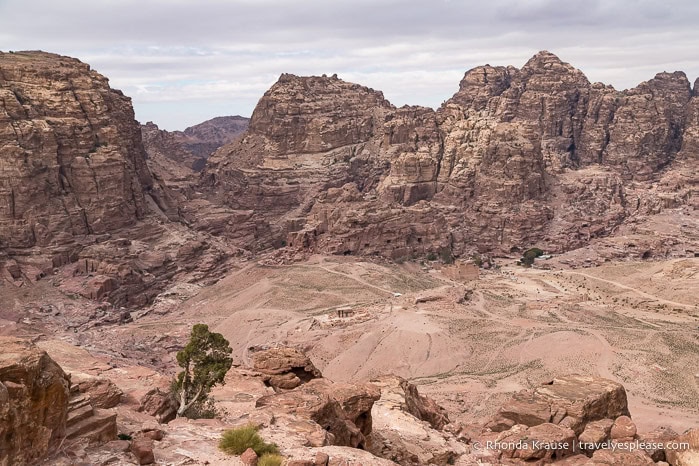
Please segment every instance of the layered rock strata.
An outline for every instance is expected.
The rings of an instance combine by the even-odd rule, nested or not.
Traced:
[[[421,107],[394,108],[379,92],[331,77],[300,77],[284,74],[259,102],[246,133],[235,143],[217,150],[203,173],[202,188],[215,203],[255,218],[255,243],[342,254],[377,254],[395,258],[428,252],[459,255],[477,251],[507,252],[536,244],[554,252],[579,247],[595,238],[613,234],[620,225],[635,217],[693,205],[698,177],[690,170],[696,163],[697,97],[684,73],[662,73],[635,88],[621,92],[599,83],[590,83],[583,73],[548,52],[539,52],[521,68],[484,66],[466,72],[457,93],[436,111]],[[239,238],[252,227],[248,224],[224,232]]]
[[[176,196],[162,182],[162,175],[154,177],[148,167],[139,124],[135,120],[130,98],[109,87],[108,79],[76,59],[42,52],[0,53],[0,276],[14,286],[23,286],[49,275],[58,275],[54,283],[70,295],[79,294],[98,301],[107,300],[117,306],[140,306],[149,302],[173,277],[192,274],[202,278],[218,267],[227,254],[211,244],[206,236],[180,225]]]
[[[66,435],[70,379],[63,371],[44,351],[40,350],[27,341],[9,337],[0,337],[0,417],[0,464],[4,466],[34,464],[40,459],[55,450]]]

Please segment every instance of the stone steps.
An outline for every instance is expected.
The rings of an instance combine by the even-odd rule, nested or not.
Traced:
[[[68,407],[68,412],[75,410],[87,405],[90,405],[90,398],[87,396],[81,395],[73,397],[69,400]]]
[[[117,415],[109,410],[95,409],[91,416],[78,420],[71,426],[66,429],[66,439],[74,439],[78,438],[87,439],[90,443],[95,442],[105,442],[116,439],[117,434],[116,417]]]
[[[94,414],[94,410],[91,404],[88,403],[77,408],[69,409],[67,417],[66,428],[68,429],[85,419],[92,417]]]
[[[90,397],[79,392],[80,391],[71,389],[71,397],[68,404],[68,410],[66,426],[66,440],[86,439],[91,443],[98,443],[107,442],[115,439],[117,435],[116,414],[112,410],[104,409],[97,409],[92,406]]]

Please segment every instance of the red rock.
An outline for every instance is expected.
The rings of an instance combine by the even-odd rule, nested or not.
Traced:
[[[620,416],[615,420],[610,432],[610,439],[619,439],[634,438],[637,432],[637,428],[629,416]]]
[[[69,392],[69,379],[62,369],[46,353],[27,341],[10,337],[0,337],[0,407],[0,448],[3,460],[10,464],[32,464],[57,448],[65,437]]]
[[[505,404],[488,425],[493,431],[503,431],[518,423],[530,426],[551,422],[573,429],[577,434],[581,434],[588,423],[607,418],[614,418],[628,414],[626,392],[622,385],[607,379],[576,375],[571,375],[554,379],[550,384],[543,385],[532,391],[526,390],[514,395],[511,401]]]
[[[650,466],[655,464],[648,455],[640,451],[632,451],[634,452],[618,450],[614,451],[605,449],[595,451],[592,457],[594,464],[597,464],[613,466]]]
[[[158,388],[154,388],[147,392],[140,401],[139,411],[140,411],[155,417],[158,422],[162,423],[166,423],[174,419],[177,413],[177,406],[175,402],[168,393],[163,392]]]
[[[667,447],[665,448],[666,460],[673,466],[693,466],[699,463],[699,429],[694,428],[688,431],[676,438],[675,441],[678,445],[682,445],[682,448],[675,448],[671,449]]]
[[[371,408],[374,402],[379,396],[378,390],[373,386],[334,384],[324,379],[314,379],[291,391],[287,391],[261,397],[256,402],[256,408],[270,408],[276,413],[282,413],[291,414],[302,419],[312,420],[332,435],[328,437],[333,445],[356,447],[363,447],[366,442],[366,435],[371,431]]]
[[[243,464],[247,466],[256,466],[258,463],[258,457],[256,453],[249,447],[246,451],[241,454],[240,459]]]
[[[276,348],[264,349],[255,351],[252,355],[253,367],[254,370],[263,374],[265,383],[277,390],[283,389],[287,390],[295,388],[308,381],[322,376],[320,372],[306,355],[294,348],[280,347]]]
[[[645,450],[654,462],[665,461],[666,457],[664,445],[672,441],[676,440],[679,434],[669,427],[662,427],[653,431],[638,435],[639,440],[642,444],[654,446],[654,445],[658,445],[658,447],[646,448]]]
[[[121,401],[123,393],[115,384],[108,379],[74,374],[71,380],[78,388],[80,392],[89,395],[91,403],[95,408],[112,408],[118,405]]]
[[[614,421],[610,419],[602,419],[602,420],[590,422],[586,425],[584,430],[578,437],[579,442],[586,444],[601,444],[608,440]]]
[[[130,450],[135,457],[139,465],[155,464],[155,459],[153,451],[153,440],[146,437],[135,437],[132,441]]]
[[[317,452],[315,457],[314,466],[326,466],[328,463],[329,459],[329,455],[325,453],[321,452]]]

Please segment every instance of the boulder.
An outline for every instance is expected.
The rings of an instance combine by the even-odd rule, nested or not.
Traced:
[[[277,347],[279,348],[261,349],[251,348],[253,352],[252,357],[253,369],[263,375],[264,383],[276,390],[289,390],[297,387],[303,383],[322,376],[320,372],[313,364],[307,356],[297,349],[286,347]]]
[[[571,456],[576,452],[575,433],[569,428],[549,423],[545,423],[532,427],[517,425],[498,436],[497,441],[503,446],[497,449],[502,451],[504,456],[529,461],[542,460],[546,462]]]
[[[77,386],[79,391],[84,394],[89,395],[92,406],[96,408],[112,408],[118,405],[122,399],[123,393],[114,383],[107,379],[98,377],[94,377],[84,374],[72,374],[72,383]]]
[[[367,439],[365,435],[371,431],[371,407],[379,396],[378,390],[372,387],[363,385],[356,385],[334,384],[324,379],[314,379],[291,391],[286,391],[261,397],[256,402],[256,408],[270,408],[273,412],[291,414],[299,418],[312,420],[332,435],[329,439],[333,445],[346,446],[361,448],[365,446]]]
[[[590,422],[586,425],[584,430],[578,437],[579,442],[593,448],[584,448],[589,451],[600,448],[595,445],[600,445],[609,439],[611,429],[614,422],[610,419],[602,419],[602,420]]]
[[[258,462],[258,456],[252,448],[249,448],[243,452],[240,457],[241,462],[246,466],[257,466]]]
[[[594,452],[592,459],[595,465],[622,466],[652,466],[656,464],[644,451],[632,451],[618,450],[602,449]]]
[[[673,466],[693,466],[699,464],[699,429],[695,428],[686,432],[675,439],[674,443],[679,447],[681,444],[681,448],[675,448],[671,449],[666,447],[665,451],[666,457],[666,461]]]
[[[155,459],[153,451],[153,440],[149,438],[141,436],[138,436],[132,440],[130,450],[139,465],[155,464]]]
[[[164,392],[158,388],[150,389],[140,400],[140,405],[138,410],[155,417],[158,422],[163,423],[171,422],[177,415],[177,405],[175,401],[170,395],[169,393]]]
[[[657,462],[666,460],[665,445],[676,440],[679,436],[679,434],[669,427],[661,427],[650,432],[638,435],[639,441],[646,446],[645,451],[650,456],[653,461]]]
[[[51,359],[46,352],[39,349],[30,342],[13,337],[0,337],[0,450],[4,464],[21,465],[32,464],[53,451],[61,444],[66,432],[70,380],[58,364]]]
[[[620,416],[629,414],[625,389],[620,383],[597,377],[577,375],[568,375],[554,380],[533,390],[525,390],[514,395],[511,400],[503,406],[489,423],[488,427],[495,432],[507,430],[516,424],[522,424],[530,427],[548,422],[569,427],[578,435],[582,433],[589,422],[608,418],[615,419]]]
[[[610,434],[610,438],[614,440],[634,438],[636,436],[637,430],[636,426],[629,416],[619,416],[614,422],[611,428]]]

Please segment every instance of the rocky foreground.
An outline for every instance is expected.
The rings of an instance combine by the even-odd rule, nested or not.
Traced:
[[[278,443],[287,465],[302,466],[327,465],[524,464],[598,465],[694,465],[699,458],[699,430],[689,431],[681,435],[668,427],[640,434],[630,416],[624,386],[606,379],[574,375],[558,378],[514,395],[485,426],[452,423],[447,412],[432,400],[419,394],[416,387],[400,377],[385,376],[360,384],[333,383],[323,378],[310,360],[297,350],[283,347],[253,350],[251,368],[235,367],[227,377],[227,385],[217,391],[218,404],[226,409],[219,420],[175,420],[176,406],[166,393],[155,387],[136,399],[111,381],[75,372],[67,374],[51,357],[28,341],[1,337],[3,352],[0,358],[0,452],[0,465],[35,464],[44,457],[47,464],[256,464],[251,460],[237,459],[216,451],[217,441],[224,429],[253,424],[267,440]],[[99,364],[94,360],[76,362],[84,366]]]

